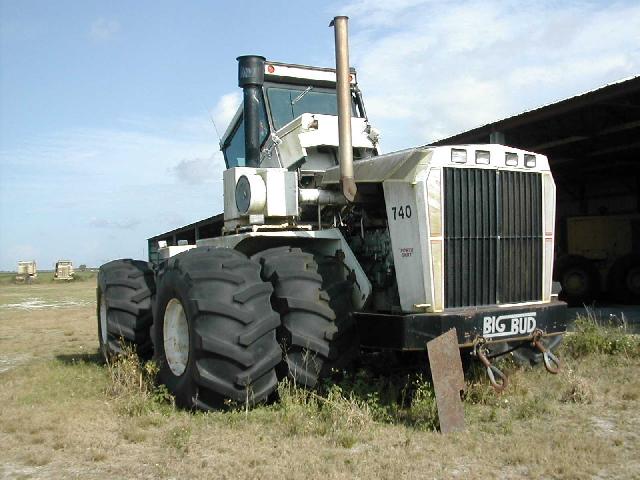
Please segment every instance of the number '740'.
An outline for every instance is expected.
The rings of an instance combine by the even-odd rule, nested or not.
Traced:
[[[412,210],[410,205],[405,205],[403,206],[392,206],[391,209],[392,210],[393,220],[402,219],[407,219],[411,218],[412,214]]]

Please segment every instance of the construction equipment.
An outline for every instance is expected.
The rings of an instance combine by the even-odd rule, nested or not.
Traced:
[[[58,260],[55,265],[54,274],[54,280],[61,280],[70,281],[74,279],[74,270],[72,261],[68,260]]]
[[[566,306],[551,294],[556,188],[545,156],[500,145],[470,145],[413,148],[382,155],[377,131],[369,122],[355,70],[348,67],[347,17],[335,17],[337,69],[276,63],[259,56],[238,56],[238,82],[244,98],[220,143],[228,167],[224,172],[224,213],[186,237],[171,231],[150,244],[150,262],[120,259],[101,266],[98,279],[98,326],[101,349],[106,359],[122,350],[123,342],[131,342],[143,359],[153,355],[159,366],[159,378],[175,396],[178,404],[191,408],[215,408],[228,399],[249,404],[269,399],[281,378],[288,377],[299,385],[312,387],[333,368],[344,368],[364,350],[425,351],[427,342],[455,327],[458,347],[471,350],[481,343],[484,359],[518,348],[530,351],[532,360],[537,358],[533,340],[545,345],[564,334]]]
[[[16,283],[32,283],[35,278],[37,278],[37,269],[35,259],[30,261],[19,261],[18,264],[17,273],[15,279]]]
[[[589,216],[570,217],[566,219],[566,245],[562,245],[562,252],[557,259],[554,271],[554,278],[562,284],[562,296],[570,305],[581,306],[597,300],[603,295],[612,300],[624,303],[640,303],[640,254],[640,218],[638,214],[625,215]]]

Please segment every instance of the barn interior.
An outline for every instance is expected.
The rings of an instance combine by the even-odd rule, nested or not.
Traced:
[[[564,279],[577,293],[574,304],[640,303],[639,289],[640,218],[640,76],[636,76],[554,103],[460,133],[433,143],[439,145],[478,143],[498,143],[544,154],[548,157],[557,188],[556,249],[556,280],[562,280],[558,268],[573,268],[573,276]],[[584,258],[571,260],[568,266],[562,262],[567,256]],[[630,292],[619,292],[625,281]]]

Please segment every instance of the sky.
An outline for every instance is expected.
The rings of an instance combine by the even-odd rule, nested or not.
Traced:
[[[327,26],[334,15],[349,15],[351,63],[356,69],[371,123],[382,132],[381,145],[384,152],[420,145],[640,73],[640,4],[636,1],[433,1],[423,0],[277,1],[129,1],[0,0],[0,270],[15,270],[18,260],[36,259],[39,269],[51,269],[57,259],[72,259],[75,265],[97,266],[114,258],[146,258],[146,238],[221,212],[223,160],[217,143],[240,101],[236,56],[257,53],[270,60],[333,67],[333,31]]]

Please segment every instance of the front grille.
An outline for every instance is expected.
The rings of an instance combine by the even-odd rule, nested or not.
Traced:
[[[542,249],[543,243],[542,220],[541,175],[537,173],[502,171],[482,169],[444,168],[444,207],[445,307],[457,307],[511,303],[542,300]]]

